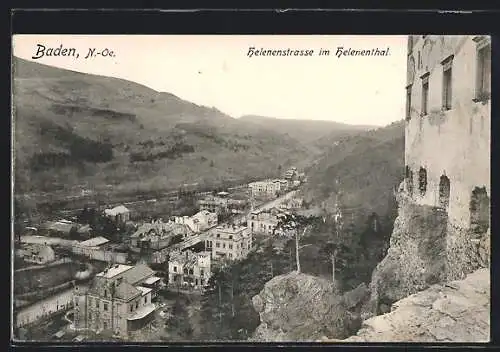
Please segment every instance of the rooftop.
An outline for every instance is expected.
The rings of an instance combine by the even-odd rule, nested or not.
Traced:
[[[144,264],[137,264],[137,265],[130,268],[130,270],[125,271],[123,276],[125,281],[126,281],[133,285],[149,277],[154,275],[155,272],[146,265]]]
[[[128,320],[136,320],[141,319],[147,316],[153,312],[155,311],[156,307],[154,304],[149,304],[144,306],[143,306],[138,309],[130,315],[127,319]]]
[[[81,226],[78,230],[79,233],[81,233],[89,231],[93,229],[89,226],[91,225],[85,225]]]
[[[121,281],[116,287],[115,296],[120,299],[122,299],[126,301],[128,301],[142,294],[142,291],[125,281]]]
[[[46,225],[47,229],[62,232],[69,233],[75,224],[64,220],[62,221],[48,222]]]
[[[144,287],[140,286],[137,286],[136,288],[141,291],[142,296],[143,296],[151,292],[152,290],[153,289]]]
[[[80,241],[80,246],[93,247],[101,246],[102,245],[109,242],[109,240],[103,237],[99,236],[99,237],[92,238],[88,240],[81,242]]]
[[[133,268],[133,266],[125,265],[121,264],[117,264],[106,270],[102,272],[101,272],[96,275],[98,277],[102,277],[107,279],[111,279],[115,276],[125,272]]]
[[[203,211],[200,211],[194,215],[194,217],[205,216],[207,216],[211,214],[213,214],[206,210],[201,210]]]
[[[216,231],[230,233],[238,233],[243,231],[247,229],[248,228],[244,226],[230,225],[222,225],[216,227]]]
[[[188,251],[183,252],[177,251],[172,253],[170,257],[170,262],[175,262],[184,267],[192,267],[198,263],[198,259],[202,257],[208,257],[210,256],[209,252],[204,252],[196,253],[188,250]]]
[[[175,231],[185,231],[185,225],[177,223],[169,222],[168,223],[162,222],[156,222],[154,223],[146,223],[140,226],[137,230],[130,238],[143,237],[149,234],[153,236],[168,237],[176,234]]]
[[[120,205],[111,209],[106,209],[105,212],[106,215],[115,216],[119,214],[128,213],[131,211],[123,205]]]
[[[150,285],[155,283],[160,280],[161,280],[161,278],[156,276],[151,276],[153,277],[150,277],[144,281],[144,284],[146,284]]]

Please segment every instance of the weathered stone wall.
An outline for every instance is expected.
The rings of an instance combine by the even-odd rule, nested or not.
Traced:
[[[471,272],[481,268],[489,268],[490,264],[490,230],[479,239],[475,239],[469,230],[461,229],[449,223],[447,238],[447,279],[452,280],[461,279]]]
[[[377,266],[373,273],[370,287],[372,298],[373,315],[387,312],[392,303],[402,298],[426,288],[445,279],[446,275],[446,254],[447,214],[436,207],[424,206],[416,204],[409,199],[400,197],[399,214],[395,221],[389,249],[387,255]]]
[[[370,305],[366,305],[373,315],[386,313],[392,303],[409,295],[427,288],[433,284],[453,280],[462,279],[468,274],[481,268],[490,268],[490,230],[479,237],[472,233],[470,229],[464,229],[451,224],[445,210],[438,207],[417,204],[403,192],[398,194],[399,208],[398,216],[395,221],[389,249],[386,256],[377,266],[372,275],[372,280],[370,285],[371,297]]]
[[[475,86],[477,71],[477,45],[472,36],[427,36],[424,40],[419,38],[408,57],[408,84],[412,84],[411,91],[411,119],[406,122],[405,141],[405,163],[413,170],[414,200],[420,205],[438,206],[439,181],[442,174],[450,178],[450,200],[448,210],[450,223],[461,228],[468,228],[470,224],[470,214],[469,207],[472,190],[476,187],[485,187],[490,196],[490,101],[475,102],[476,92]],[[442,112],[443,67],[441,61],[454,54],[452,68],[452,109]],[[428,114],[422,116],[422,74],[429,72]],[[421,166],[427,170],[427,192],[422,197],[418,193],[418,172]]]
[[[389,313],[371,318],[363,322],[362,327],[356,334],[344,340],[323,338],[321,342],[478,342],[490,342],[490,273],[488,269],[479,269],[462,280],[439,285],[433,285],[428,289],[405,298],[395,303]]]

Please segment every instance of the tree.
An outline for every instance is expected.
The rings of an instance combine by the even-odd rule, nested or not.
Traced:
[[[69,238],[73,240],[77,240],[80,239],[77,226],[72,226],[69,232]]]
[[[304,237],[307,232],[311,227],[314,219],[293,213],[284,213],[278,216],[280,217],[278,223],[276,227],[273,232],[280,232],[285,236],[290,239],[295,239],[296,264],[297,268],[297,272],[301,273],[299,250],[304,247],[300,247],[300,239]]]
[[[337,243],[334,242],[334,241],[330,241],[326,243],[326,244],[322,249],[324,253],[326,253],[330,259],[332,267],[332,280],[334,287],[336,286],[336,282],[335,273],[336,270],[335,265],[335,258],[337,257],[338,249]]]

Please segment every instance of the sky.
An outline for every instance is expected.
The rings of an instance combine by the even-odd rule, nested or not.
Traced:
[[[18,57],[40,63],[76,71],[120,78],[136,82],[162,92],[168,92],[197,104],[216,108],[236,118],[245,115],[258,115],[279,118],[322,120],[330,120],[344,123],[382,126],[404,118],[406,66],[406,36],[246,35],[86,35],[14,35],[13,40],[13,54]],[[248,56],[250,46],[256,49],[291,50],[314,50],[313,56]],[[35,59],[39,44],[47,48],[74,48],[78,56],[45,56]],[[335,56],[339,47],[355,50],[389,50],[389,56]],[[95,52],[113,52],[113,56],[98,55],[85,59],[90,48],[96,48]],[[321,49],[328,49],[331,55],[317,55]]]

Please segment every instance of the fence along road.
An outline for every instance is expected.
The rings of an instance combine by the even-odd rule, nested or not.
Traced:
[[[34,323],[40,319],[47,317],[55,313],[69,309],[73,306],[73,288],[70,288],[52,296],[48,297],[22,309],[17,312],[16,327],[22,327]]]

